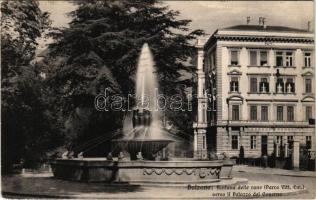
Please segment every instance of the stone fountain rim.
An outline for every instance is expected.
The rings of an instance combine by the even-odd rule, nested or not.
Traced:
[[[172,142],[176,142],[173,140],[167,139],[151,138],[133,138],[131,139],[124,138],[120,139],[116,139],[110,140],[113,142],[120,141],[137,142],[147,142],[145,141],[149,142],[153,141],[154,142],[160,141],[163,142],[167,142],[171,143]]]
[[[187,161],[183,160],[155,161],[146,160],[138,161],[112,161],[108,160],[94,159],[93,158],[83,159],[74,158],[72,159],[56,159],[51,161],[50,164],[55,165],[67,165],[87,167],[108,167],[112,166],[123,167],[123,168],[127,167],[131,167],[133,168],[138,167],[145,168],[143,167],[147,167],[174,168],[180,168],[184,167],[185,168],[208,167],[221,167],[224,165],[231,166],[234,164],[232,163],[224,163],[223,160],[193,160]]]

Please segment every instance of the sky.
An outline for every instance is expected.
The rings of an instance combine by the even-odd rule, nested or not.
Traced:
[[[250,16],[251,20],[250,24],[258,24],[259,17],[265,17],[268,26],[271,25],[286,26],[303,29],[307,29],[307,23],[314,20],[313,11],[314,6],[312,1],[163,1],[162,4],[167,5],[171,9],[180,11],[179,19],[191,19],[190,29],[203,29],[207,34],[211,34],[218,29],[235,25],[246,24],[246,20],[247,16]],[[40,6],[43,11],[47,11],[51,13],[51,18],[53,22],[53,26],[62,27],[66,27],[70,19],[67,15],[67,13],[75,9],[76,7],[68,1],[40,1]]]

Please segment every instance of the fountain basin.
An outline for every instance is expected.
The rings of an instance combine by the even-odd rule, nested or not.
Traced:
[[[206,183],[215,182],[220,180],[222,165],[223,167],[223,161],[215,160],[217,161],[200,161],[196,160],[192,161],[127,161],[109,161],[104,158],[84,158],[82,159],[56,159],[51,162],[53,173],[56,178],[75,181],[92,182],[126,183],[139,185],[146,184],[169,184]]]
[[[232,172],[233,166],[235,163],[235,161],[230,159],[225,159],[227,160],[223,160],[223,165],[221,169],[220,178],[223,179],[232,179]]]

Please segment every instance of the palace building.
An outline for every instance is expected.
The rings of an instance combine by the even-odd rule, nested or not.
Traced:
[[[276,156],[283,154],[286,158],[293,147],[295,140],[299,145],[309,149],[315,148],[315,86],[314,35],[312,31],[280,26],[266,26],[263,21],[260,25],[239,25],[227,28],[219,29],[206,40],[199,39],[196,46],[198,50],[197,59],[197,68],[194,78],[197,84],[196,111],[196,121],[194,125],[194,147],[195,157],[202,159],[208,157],[209,152],[225,153],[230,157],[239,156],[241,146],[244,148],[244,157],[257,158],[265,154],[269,156],[274,152]]]

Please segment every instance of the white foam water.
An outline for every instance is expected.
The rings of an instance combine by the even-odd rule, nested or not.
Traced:
[[[138,59],[136,74],[136,85],[135,89],[136,99],[136,104],[135,109],[138,109],[141,113],[145,109],[150,111],[152,116],[152,121],[150,126],[144,135],[144,139],[163,139],[162,132],[160,114],[158,107],[157,96],[159,88],[155,69],[155,65],[152,54],[149,47],[146,42],[142,47],[140,55]],[[131,118],[129,115],[124,122],[123,128],[125,136],[133,138],[129,127],[131,127]]]

